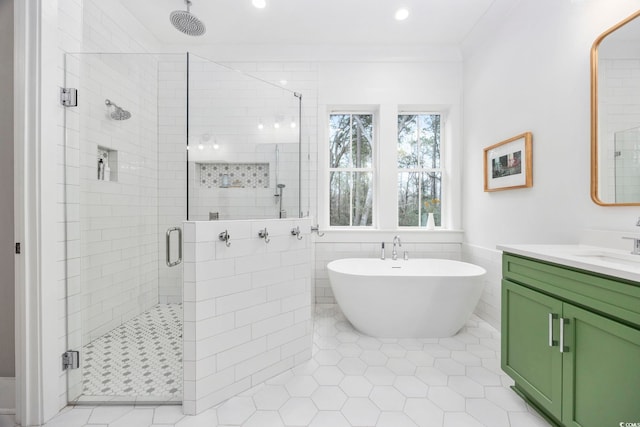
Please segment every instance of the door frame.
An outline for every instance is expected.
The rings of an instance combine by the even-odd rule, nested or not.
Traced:
[[[14,175],[14,229],[15,241],[21,243],[22,253],[15,256],[15,324],[16,422],[24,426],[38,425],[44,422],[45,392],[43,381],[43,350],[41,309],[42,305],[41,248],[41,189],[40,185],[41,143],[41,78],[42,0],[14,1]]]

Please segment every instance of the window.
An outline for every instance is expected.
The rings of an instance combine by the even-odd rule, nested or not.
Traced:
[[[428,213],[433,213],[436,226],[440,226],[442,214],[441,209],[442,180],[441,155],[441,115],[436,113],[404,113],[398,115],[398,209],[398,226],[405,226],[422,227],[426,226]]]
[[[334,226],[372,226],[373,189],[373,153],[374,145],[373,141],[374,117],[371,113],[358,114],[354,113],[332,113],[329,117],[330,128],[329,137],[330,162],[329,169],[329,225]]]

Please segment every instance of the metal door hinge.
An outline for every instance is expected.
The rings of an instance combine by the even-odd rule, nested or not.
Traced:
[[[79,368],[79,351],[75,351],[69,350],[62,354],[62,366],[63,370],[71,369],[75,369]]]
[[[21,244],[20,242],[16,242],[15,245],[15,253],[17,254],[21,254]]]
[[[60,101],[63,106],[68,107],[74,107],[78,105],[77,100],[77,89],[73,88],[60,88]]]

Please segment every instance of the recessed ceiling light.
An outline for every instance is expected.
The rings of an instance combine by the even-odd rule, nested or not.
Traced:
[[[252,4],[255,8],[262,9],[266,7],[266,0],[252,0]]]
[[[282,79],[278,82],[280,82],[280,84],[284,86],[285,85],[287,85],[288,81],[286,79]]]
[[[395,14],[395,19],[399,21],[401,21],[407,19],[409,15],[409,11],[405,8],[401,8],[397,10]]]

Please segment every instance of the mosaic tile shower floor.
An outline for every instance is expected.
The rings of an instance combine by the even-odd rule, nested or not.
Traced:
[[[159,304],[83,347],[82,353],[83,387],[83,395],[88,396],[156,396],[165,398],[180,399],[182,394],[182,304]]]

